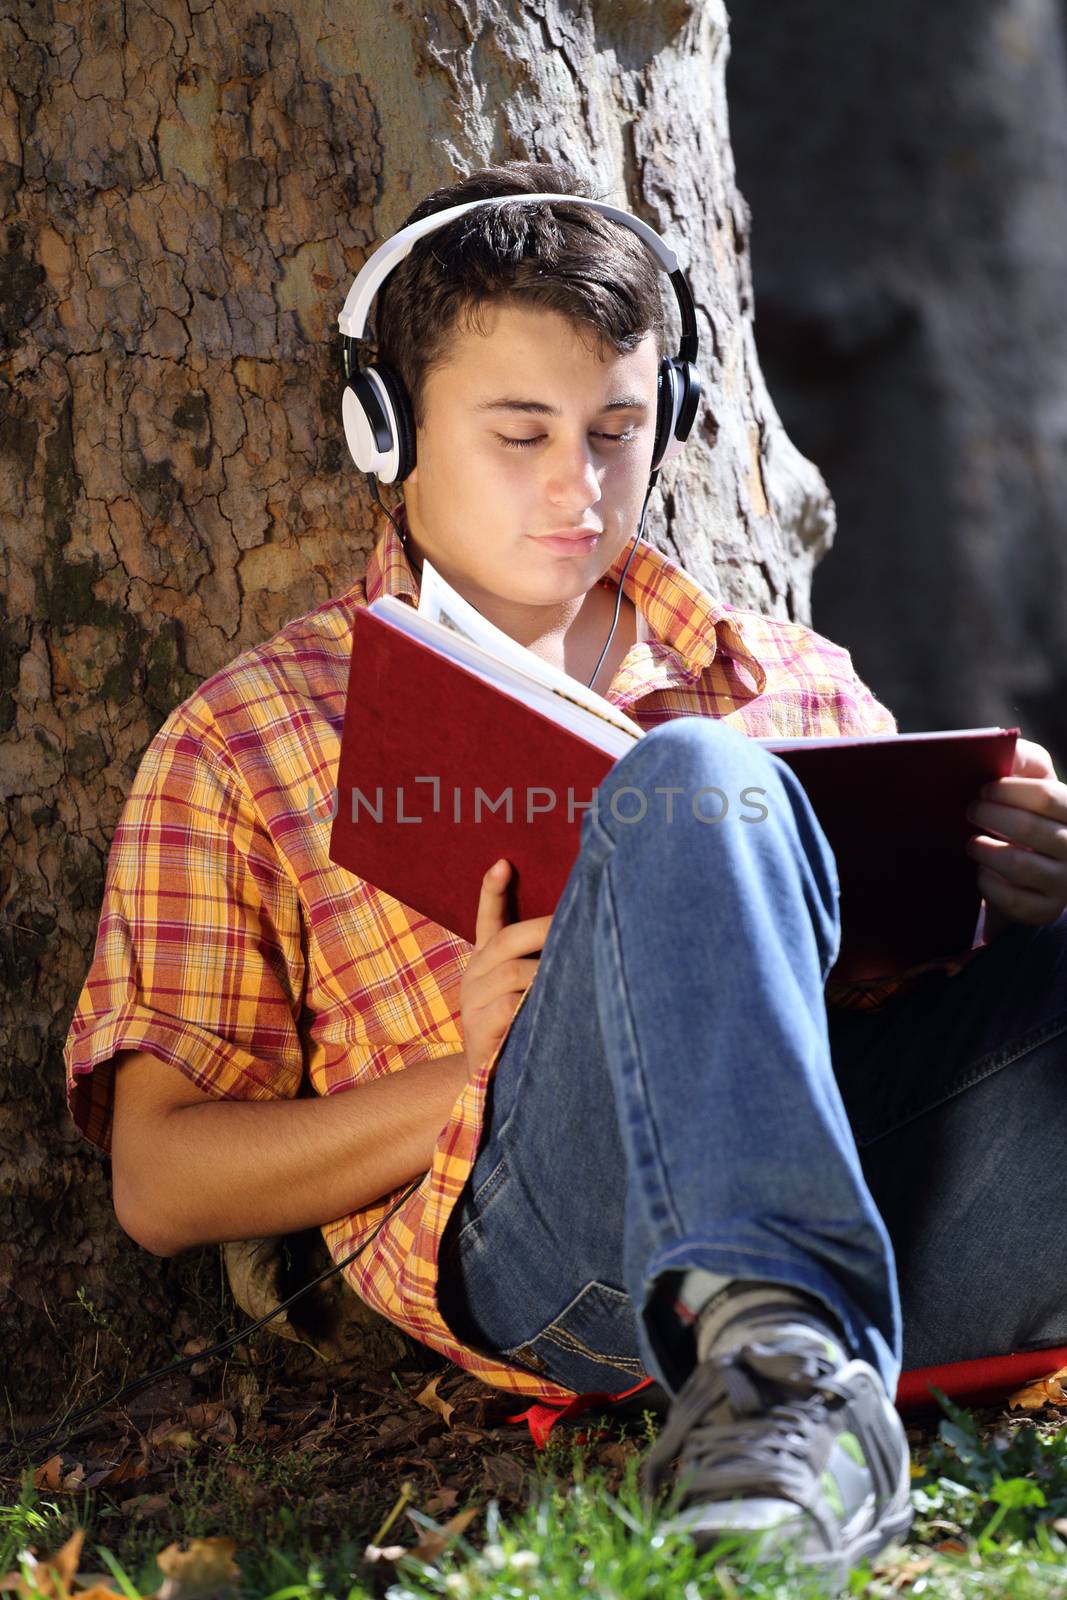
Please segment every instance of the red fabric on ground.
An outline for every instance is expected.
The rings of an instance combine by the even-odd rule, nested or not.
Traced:
[[[895,1398],[897,1409],[902,1412],[937,1406],[931,1389],[937,1387],[957,1404],[988,1403],[1011,1392],[1027,1382],[1049,1376],[1067,1364],[1067,1346],[914,1369],[901,1373]],[[616,1394],[598,1393],[580,1394],[562,1407],[539,1402],[505,1420],[512,1423],[526,1422],[537,1448],[543,1449],[556,1422],[561,1419],[574,1417],[597,1405],[608,1406],[614,1401],[627,1398],[655,1381],[650,1376],[631,1388]]]

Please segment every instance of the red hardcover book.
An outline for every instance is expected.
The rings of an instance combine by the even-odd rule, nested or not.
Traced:
[[[472,944],[482,877],[497,858],[512,862],[509,915],[518,921],[553,913],[579,849],[581,823],[595,790],[632,740],[589,716],[590,738],[556,721],[552,710],[481,677],[466,663],[387,620],[383,611],[362,607],[355,613],[353,648],[329,853],[333,861]],[[789,764],[800,778],[835,854],[841,887],[842,944],[833,976],[850,980],[878,976],[972,946],[980,904],[975,865],[963,845],[977,830],[963,815],[985,781],[1010,773],[1017,729],[975,729],[943,733],[795,741],[766,738],[757,741]]]

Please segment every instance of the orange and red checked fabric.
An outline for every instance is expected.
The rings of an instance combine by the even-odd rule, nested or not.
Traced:
[[[417,604],[417,582],[391,525],[374,550],[363,579],[219,670],[173,711],[147,747],[112,842],[96,947],[64,1048],[69,1102],[77,1127],[103,1150],[110,1145],[113,1057],[120,1049],[139,1049],[182,1071],[208,1095],[232,1100],[340,1093],[425,1058],[451,1055],[461,1048],[458,988],[472,946],[333,864],[328,857],[330,821],[356,609],[387,592]],[[647,729],[677,715],[713,715],[755,737],[896,732],[893,716],[856,677],[848,652],[803,626],[720,604],[673,561],[641,541],[624,584],[646,626],[617,671],[607,697]],[[570,1401],[574,1392],[464,1347],[445,1324],[435,1300],[439,1241],[479,1150],[487,1087],[499,1053],[474,1069],[438,1138],[429,1172],[344,1275],[371,1308],[492,1386],[549,1401]],[[403,1187],[322,1229],[334,1260],[359,1247],[403,1192]],[[889,985],[829,992],[828,1001],[876,1005]],[[614,589],[625,553],[603,580]]]

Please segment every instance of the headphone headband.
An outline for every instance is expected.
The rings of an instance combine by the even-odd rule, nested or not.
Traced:
[[[586,206],[603,214],[638,236],[671,281],[677,299],[682,327],[678,356],[662,358],[657,383],[657,419],[652,468],[652,483],[662,463],[678,453],[691,430],[702,390],[696,367],[698,341],[695,306],[689,285],[675,254],[655,230],[641,219],[611,204],[579,195],[541,192],[489,196],[449,207],[407,225],[380,245],[354,279],[337,320],[344,343],[346,384],[342,408],[347,442],[358,468],[385,482],[401,482],[415,463],[414,425],[401,380],[384,365],[359,369],[353,345],[365,335],[371,303],[385,280],[419,240],[478,206],[555,201]]]
[[[639,235],[665,271],[670,275],[678,270],[677,257],[654,230],[640,219],[605,202],[549,192],[523,193],[481,198],[444,209],[407,225],[381,245],[364,266],[351,286],[338,319],[339,331],[348,337],[363,338],[371,301],[383,281],[399,262],[406,257],[419,239],[477,207],[518,201],[529,203],[551,200],[565,200],[585,204],[621,223]]]

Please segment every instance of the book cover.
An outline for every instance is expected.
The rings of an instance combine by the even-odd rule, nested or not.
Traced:
[[[497,858],[512,862],[509,914],[514,921],[550,914],[558,903],[580,844],[581,823],[595,790],[633,738],[583,710],[585,733],[561,724],[548,701],[527,702],[522,687],[482,677],[471,665],[395,626],[372,608],[359,608],[354,619],[353,651],[329,853],[332,860],[415,911],[473,944],[482,875]],[[994,728],[852,738],[757,741],[792,767],[803,784],[837,861],[841,893],[842,942],[833,977],[849,981],[880,976],[972,946],[980,904],[975,865],[963,848],[976,829],[963,814],[985,782],[1010,772],[1017,729]]]

